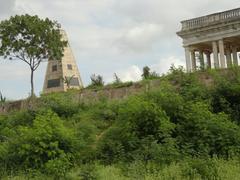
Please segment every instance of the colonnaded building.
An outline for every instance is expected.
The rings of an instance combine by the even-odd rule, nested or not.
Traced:
[[[183,39],[183,45],[185,49],[186,65],[187,72],[195,71],[199,66],[201,70],[202,69],[209,68],[225,68],[233,66],[238,66],[238,53],[240,50],[240,8],[222,12],[187,20],[181,22],[182,26],[181,31],[176,33]]]
[[[78,68],[77,64],[70,46],[69,41],[66,48],[65,46],[64,52],[64,56],[63,56],[61,61],[57,60],[49,60],[48,63],[45,78],[43,90],[43,93],[60,92],[65,91],[69,88],[80,89],[84,86],[83,85]],[[61,31],[63,38],[63,40],[68,40],[67,36],[65,31]]]

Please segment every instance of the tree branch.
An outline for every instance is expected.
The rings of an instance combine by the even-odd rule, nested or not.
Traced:
[[[32,65],[25,59],[24,58],[17,55],[10,55],[11,58],[19,59],[23,61],[29,65],[30,66]]]
[[[41,59],[38,59],[38,61],[36,65],[34,67],[34,71],[38,68],[41,62],[42,62]]]

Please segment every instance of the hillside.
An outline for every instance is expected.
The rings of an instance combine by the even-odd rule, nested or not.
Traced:
[[[240,69],[234,68],[227,71],[210,71],[187,74],[180,69],[173,68],[168,74],[153,80],[145,80],[134,86],[144,87],[142,91],[138,91],[123,98],[106,98],[102,96],[92,101],[81,101],[75,97],[80,92],[72,91],[65,93],[56,93],[42,96],[35,101],[30,102],[27,106],[0,115],[0,179],[121,179],[232,179],[239,179],[240,156],[240,121],[239,117],[240,111]],[[131,89],[132,85],[121,85],[109,88],[116,89],[127,87]],[[107,88],[103,87],[91,91],[100,91]]]

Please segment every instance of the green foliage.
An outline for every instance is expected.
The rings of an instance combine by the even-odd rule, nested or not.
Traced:
[[[118,77],[116,73],[114,73],[114,82],[112,83],[117,84],[118,84],[122,83],[121,79]]]
[[[67,85],[68,89],[70,89],[70,84],[74,76],[73,74],[71,77],[68,77],[66,76],[62,78],[63,82]]]
[[[7,153],[0,157],[2,161],[4,161],[9,168],[19,167],[34,168],[42,168],[46,162],[48,163],[47,167],[57,166],[58,161],[49,161],[68,156],[70,158],[77,149],[75,142],[75,138],[73,134],[70,129],[64,127],[63,122],[57,115],[50,111],[44,111],[39,113],[33,121],[33,124],[30,126],[19,126],[15,128],[15,133],[8,137],[11,140],[5,141],[3,145],[6,147]]]
[[[166,114],[162,109],[152,102],[145,101],[141,98],[137,97],[134,97],[123,103],[119,110],[118,117],[116,122],[105,134],[99,146],[100,156],[105,162],[110,163],[120,160],[129,159],[127,160],[134,159],[140,156],[142,148],[143,142],[146,141],[148,147],[155,143],[167,145],[168,143],[172,142],[171,134],[175,127],[169,120]],[[160,153],[162,149],[158,149]]]
[[[147,80],[148,79],[155,79],[159,77],[159,76],[155,71],[151,72],[150,73],[150,68],[148,66],[144,66],[146,67],[143,67],[143,74],[142,75],[143,79]]]
[[[134,83],[130,81],[131,82],[123,82],[117,83],[115,82],[108,84],[107,85],[102,88],[104,89],[111,89],[118,88],[129,87],[133,85]]]
[[[79,176],[81,180],[96,180],[97,178],[95,167],[94,165],[84,165],[86,166],[82,166],[80,171]]]
[[[0,106],[4,104],[6,101],[6,96],[5,98],[0,90]]]
[[[154,138],[150,137],[143,139],[140,142],[140,146],[133,154],[134,159],[139,161],[139,160],[146,163],[150,161],[152,162],[164,164],[164,165],[169,164],[173,162],[178,161],[179,158],[180,160],[180,154],[178,149],[177,148],[176,143],[174,139],[168,139],[167,142],[163,143],[158,143]]]
[[[13,112],[8,114],[7,116],[5,115],[0,116],[0,141],[4,141],[8,140],[8,138],[15,135],[16,133],[16,128],[20,126],[31,126],[35,117],[35,116],[34,112],[30,111],[20,111],[18,112]]]
[[[199,78],[200,74],[194,73],[188,74],[184,73],[184,69],[180,66],[179,68],[172,66],[171,65],[170,72],[166,78],[172,82],[173,84],[177,86],[178,93],[184,98],[187,100],[193,100],[198,101],[204,99],[208,99],[209,97],[208,89],[204,83],[202,82],[203,80]]]
[[[163,81],[160,88],[146,93],[141,96],[146,100],[144,101],[152,101],[163,109],[166,113],[168,117],[170,117],[171,122],[175,123],[178,122],[179,117],[184,107],[185,102],[183,98],[176,90],[172,85],[167,82],[165,82]]]
[[[33,96],[34,92],[33,81],[33,74],[43,60],[49,60],[47,59],[56,60],[61,60],[63,53],[64,48],[67,44],[67,42],[62,40],[62,35],[60,31],[60,24],[47,18],[43,20],[36,16],[32,16],[25,14],[27,15],[16,15],[11,17],[7,20],[1,21],[0,26],[0,38],[1,42],[0,51],[0,55],[10,60],[20,60],[26,63],[30,67],[31,73],[31,95]]]
[[[144,66],[146,67],[143,67],[143,72],[142,76],[144,79],[148,79],[150,75],[150,68],[148,66]]]
[[[51,176],[54,176],[55,179],[59,179],[65,177],[67,173],[70,169],[72,165],[71,161],[71,157],[68,157],[68,156],[64,154],[57,158],[50,160],[46,163],[44,168],[45,172],[46,173]]]
[[[77,101],[73,98],[74,92],[69,92],[67,93],[54,93],[46,95],[43,95],[41,98],[42,103],[44,107],[45,108],[49,108],[51,109],[60,116],[63,117],[70,117],[79,111],[80,107],[80,106]]]
[[[218,179],[219,177],[217,170],[217,166],[216,161],[218,160],[212,159],[194,159],[188,160],[183,170],[184,170],[184,173],[183,173],[185,177],[189,177],[191,179],[195,179],[198,177],[200,177],[202,179]]]
[[[189,153],[194,156],[212,156],[216,155],[226,157],[231,157],[239,154],[240,141],[239,140],[240,137],[239,128],[235,123],[232,123],[226,115],[222,113],[218,114],[213,114],[209,109],[208,105],[198,102],[200,103],[194,104],[188,103],[185,107],[184,111],[177,127],[178,141],[184,150],[184,152]]]
[[[240,114],[240,97],[239,93],[240,87],[239,82],[240,84],[240,72],[238,68],[234,68],[229,72],[225,72],[228,74],[225,76],[215,73],[214,77],[215,79],[215,87],[212,92],[211,100],[211,104],[213,108],[213,112],[217,113],[220,112],[225,112],[225,113],[230,115],[233,120],[238,123],[240,123],[240,118],[239,120]]]
[[[110,83],[103,87],[103,89],[109,89],[118,88],[129,87],[133,85],[133,82],[129,81],[131,82],[122,82],[120,78],[118,77],[116,73],[114,73],[114,81],[111,83]]]
[[[102,78],[102,76],[93,74],[90,78],[91,79],[91,83],[89,87],[89,88],[92,87],[100,87],[104,86],[103,76]]]
[[[119,121],[124,124],[130,128],[130,131],[134,132],[137,137],[141,139],[142,138],[149,136],[153,136],[154,138],[160,142],[164,142],[165,138],[169,138],[171,133],[174,128],[174,124],[172,124],[164,111],[154,103],[150,101],[144,101],[144,99],[136,97],[133,97],[128,100],[119,111]]]
[[[180,66],[177,68],[173,65],[172,64],[169,70],[169,72],[167,78],[171,81],[175,81],[172,83],[177,84],[179,84],[182,80],[183,78],[187,76],[187,75],[184,71],[184,70],[183,66]]]
[[[42,96],[39,101],[38,107],[33,110],[21,111],[0,115],[0,179],[12,179],[16,178],[29,179],[62,179],[184,179],[239,179],[239,169],[240,165],[239,154],[240,144],[239,109],[239,90],[240,74],[238,69],[234,69],[230,72],[226,71],[217,71],[199,72],[188,74],[184,73],[183,69],[172,67],[170,73],[161,78],[161,85],[141,94],[135,95],[121,100],[111,101],[103,98],[96,102],[90,102],[86,104],[81,104],[78,99],[78,93],[71,91],[64,93],[56,93]],[[113,84],[102,88],[114,88]],[[211,86],[203,81],[212,82]]]

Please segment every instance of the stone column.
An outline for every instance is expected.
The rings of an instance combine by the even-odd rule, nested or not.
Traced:
[[[219,46],[220,60],[220,67],[222,68],[226,68],[225,58],[224,47],[224,43],[222,39],[218,41]]]
[[[199,55],[200,67],[201,70],[204,70],[204,65],[205,67],[204,62],[204,56],[203,51],[199,51]]]
[[[193,49],[191,52],[191,59],[192,67],[192,71],[196,71],[196,59],[195,52]]]
[[[227,66],[228,68],[232,66],[232,60],[230,48],[227,48],[226,50],[226,54]]]
[[[206,52],[207,62],[207,68],[210,69],[211,69],[211,53],[210,52]]]
[[[232,47],[233,60],[233,64],[234,66],[238,66],[238,62],[237,49],[235,45],[234,47]]]
[[[191,72],[191,66],[190,53],[189,47],[185,47],[185,54],[186,64],[186,68],[187,72]]]
[[[213,41],[215,42],[212,42],[213,53],[214,61],[214,66],[216,69],[219,68],[219,64],[218,51],[217,42]]]

